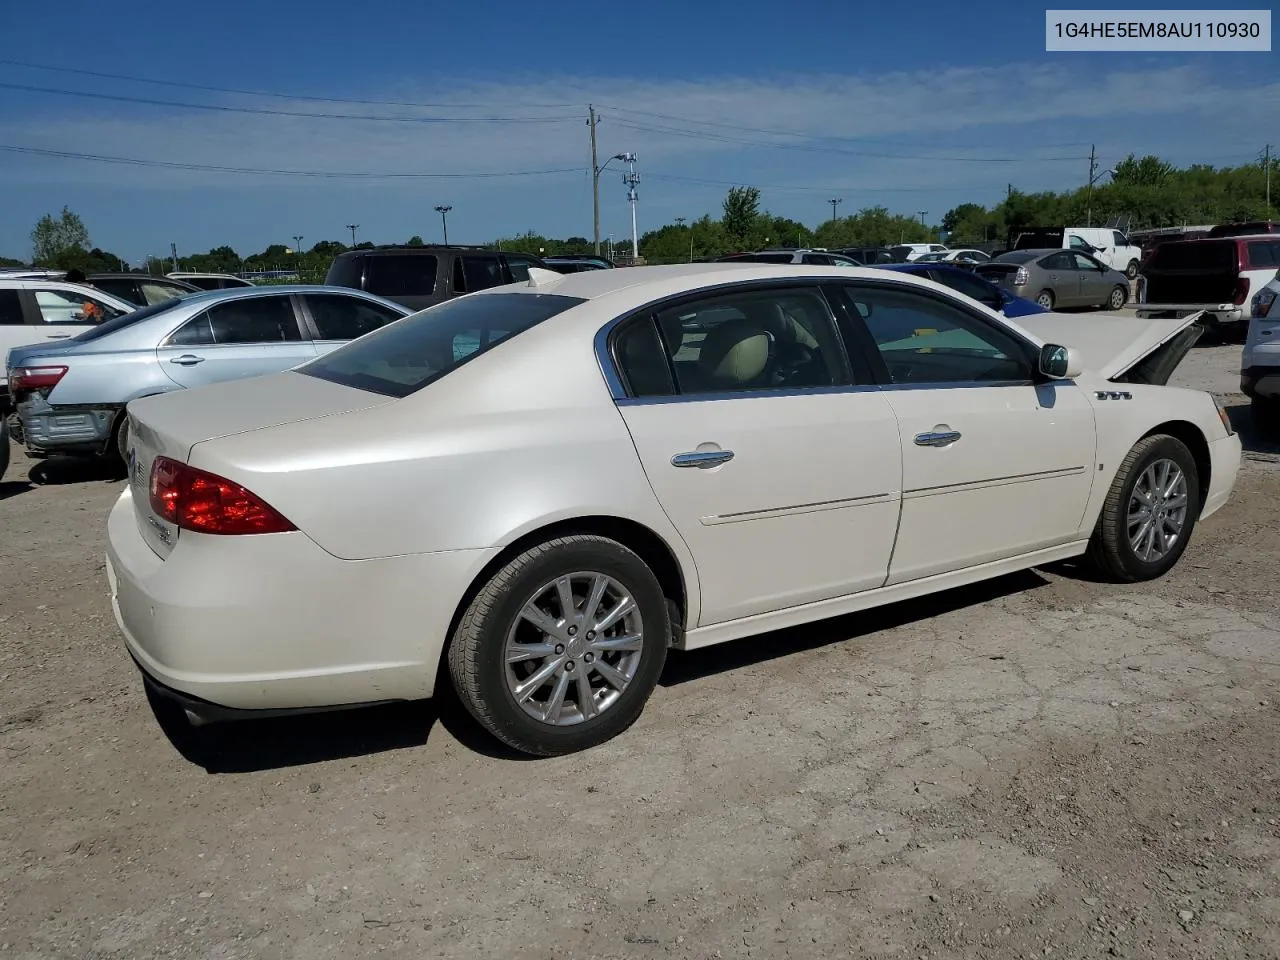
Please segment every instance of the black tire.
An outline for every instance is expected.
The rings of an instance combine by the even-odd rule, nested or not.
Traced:
[[[1170,435],[1156,434],[1140,440],[1124,458],[1111,484],[1090,542],[1086,558],[1098,573],[1115,582],[1129,583],[1159,578],[1174,566],[1185,550],[1192,534],[1201,508],[1199,479],[1195,461],[1186,445]],[[1170,460],[1178,466],[1186,479],[1186,516],[1178,538],[1165,555],[1153,561],[1146,561],[1140,558],[1130,542],[1127,530],[1129,504],[1135,487],[1146,468],[1158,460]]]
[[[114,429],[114,452],[120,463],[127,466],[129,457],[129,443],[128,416],[126,410],[122,410],[118,413]]]
[[[1252,397],[1250,411],[1253,424],[1258,431],[1265,436],[1280,434],[1280,399],[1261,397]]]
[[[659,677],[672,636],[669,610],[658,579],[640,557],[618,542],[591,534],[559,537],[527,549],[495,572],[469,605],[452,636],[447,658],[453,684],[467,711],[491,734],[517,751],[540,756],[567,754],[601,744],[623,732],[637,720]],[[534,593],[560,576],[585,571],[602,573],[623,586],[635,602],[642,622],[642,650],[634,675],[615,702],[590,719],[562,727],[537,720],[522,709],[508,686],[505,655],[507,634]]]
[[[6,415],[0,410],[0,478],[1,480],[9,465],[11,451],[9,431]]]
[[[1137,277],[1139,270],[1139,260],[1131,260],[1126,266],[1125,271],[1124,271],[1127,278],[1131,281]]]
[[[1048,310],[1052,310],[1054,306],[1055,300],[1054,294],[1051,290],[1045,289],[1038,294],[1035,299],[1036,303]]]
[[[1107,305],[1110,310],[1120,310],[1128,303],[1129,290],[1125,287],[1117,285],[1113,290],[1109,298]]]

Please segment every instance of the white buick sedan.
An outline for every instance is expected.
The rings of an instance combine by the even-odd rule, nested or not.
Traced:
[[[110,515],[107,571],[117,620],[152,693],[178,701],[192,722],[430,697],[444,664],[463,703],[488,731],[522,752],[556,755],[602,743],[633,724],[656,684],[669,648],[692,649],[913,597],[1083,554],[1104,576],[1131,583],[1164,575],[1183,554],[1196,523],[1224,505],[1235,482],[1242,446],[1210,394],[1164,386],[1200,331],[1191,321],[1046,314],[1012,322],[952,290],[910,275],[849,267],[693,264],[567,274],[533,270],[529,282],[471,294],[419,312],[286,373],[136,401],[130,405],[130,483]]]

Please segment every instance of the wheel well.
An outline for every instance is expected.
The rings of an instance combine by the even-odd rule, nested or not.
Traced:
[[[1157,434],[1165,434],[1175,437],[1189,448],[1195,463],[1199,481],[1200,504],[1202,508],[1207,497],[1211,479],[1211,460],[1208,442],[1199,428],[1187,421],[1170,421],[1156,426],[1145,434],[1142,439]]]
[[[687,614],[687,590],[679,562],[664,539],[642,524],[622,518],[606,516],[588,516],[553,523],[525,534],[501,550],[477,575],[464,593],[450,622],[444,648],[446,652],[458,624],[475,597],[496,571],[526,549],[557,537],[571,535],[595,535],[612,539],[636,553],[653,572],[661,587],[672,613],[673,642],[678,641],[683,631]],[[447,656],[441,655],[440,670],[447,671]]]

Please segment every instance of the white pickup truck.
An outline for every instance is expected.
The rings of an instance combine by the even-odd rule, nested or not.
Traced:
[[[1225,337],[1242,340],[1247,333],[1251,297],[1274,278],[1280,265],[1280,235],[1228,237],[1169,242],[1157,247],[1143,266],[1138,288],[1136,315],[1143,318],[1175,318],[1203,310],[1207,325]]]

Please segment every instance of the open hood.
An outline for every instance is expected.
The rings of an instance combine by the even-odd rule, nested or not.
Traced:
[[[1084,370],[1091,375],[1114,381],[1165,385],[1174,370],[1202,335],[1204,328],[1198,322],[1203,312],[1199,311],[1182,318],[1172,319],[1145,319],[1106,313],[1078,314],[1045,313],[1018,317],[1016,323],[1043,342],[1064,345],[1078,350],[1082,354]]]

